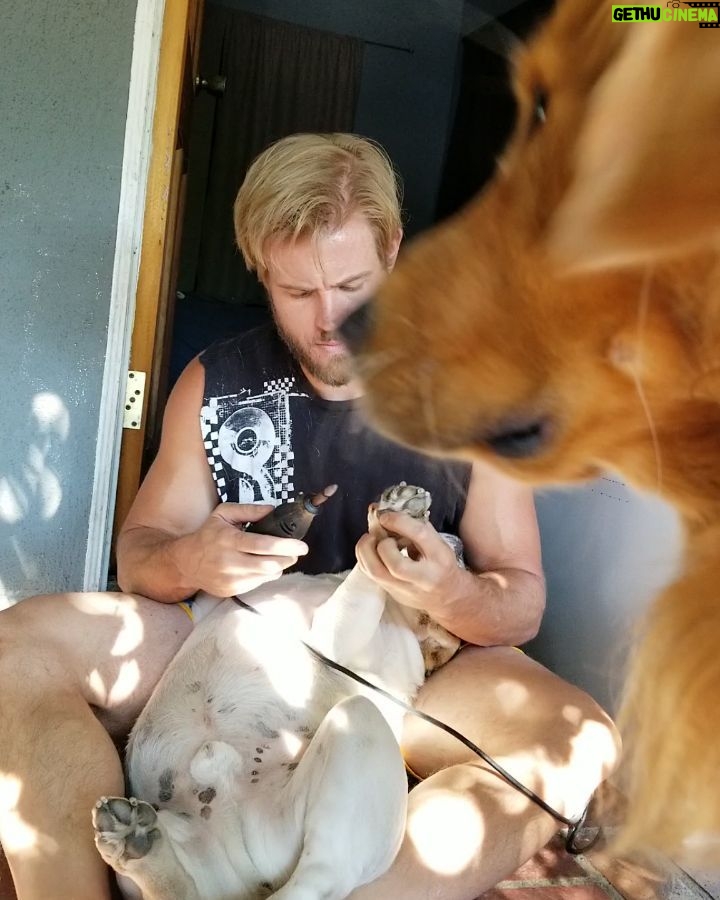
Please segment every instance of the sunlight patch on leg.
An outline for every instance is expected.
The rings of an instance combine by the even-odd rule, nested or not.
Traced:
[[[123,662],[113,685],[108,689],[102,676],[98,669],[94,669],[89,675],[87,681],[88,686],[94,698],[93,703],[101,707],[110,709],[131,697],[140,682],[140,669],[136,659],[130,659]]]
[[[482,819],[472,800],[449,791],[432,791],[412,813],[408,821],[408,834],[424,864],[429,868],[442,875],[456,875],[468,866],[480,851],[484,837],[484,827]]]
[[[109,706],[111,707],[120,704],[132,696],[140,682],[140,670],[136,659],[131,659],[123,662],[115,682],[110,691],[109,698]]]
[[[144,628],[142,620],[137,610],[137,602],[131,598],[126,597],[121,601],[117,600],[119,595],[91,593],[75,593],[68,595],[70,603],[80,612],[88,615],[113,617],[118,620],[119,630],[113,646],[110,651],[111,656],[125,656],[135,650],[141,645],[144,635]]]
[[[522,710],[531,700],[530,693],[527,687],[520,680],[507,678],[499,682],[495,688],[495,694],[504,711],[509,715],[517,713],[520,714]]]
[[[3,819],[2,842],[6,852],[14,854],[22,854],[36,856],[40,854],[54,854],[59,850],[56,842],[47,836],[42,834],[22,819],[17,810],[17,806],[22,790],[22,782],[15,776],[0,773],[0,809]]]

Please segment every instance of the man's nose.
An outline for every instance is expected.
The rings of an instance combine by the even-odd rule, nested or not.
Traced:
[[[359,353],[362,349],[370,334],[373,322],[372,304],[369,300],[357,308],[340,324],[338,329],[343,340],[353,353]]]
[[[345,310],[334,292],[329,291],[320,293],[316,310],[316,322],[319,328],[328,331],[334,331],[343,317]]]

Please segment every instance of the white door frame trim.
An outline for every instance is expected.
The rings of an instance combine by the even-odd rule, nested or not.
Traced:
[[[103,381],[83,583],[83,590],[102,590],[106,588],[122,431],[122,415],[134,317],[150,158],[165,0],[138,0],[135,24],[122,169],[120,196]]]

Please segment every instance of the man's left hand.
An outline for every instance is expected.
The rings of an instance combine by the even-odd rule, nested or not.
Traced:
[[[380,527],[372,527],[356,544],[356,556],[362,570],[389,593],[398,603],[430,612],[439,611],[445,600],[456,593],[459,581],[465,574],[458,565],[453,551],[430,523],[415,519],[403,512],[383,511],[376,515]],[[400,550],[400,546],[408,546],[408,556]]]

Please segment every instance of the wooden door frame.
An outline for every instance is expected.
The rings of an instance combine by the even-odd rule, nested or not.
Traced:
[[[134,37],[109,320],[83,586],[84,590],[105,589],[115,517],[124,516],[138,488],[145,430],[122,429],[123,408],[128,368],[146,371],[150,385],[155,351],[164,246],[169,226],[168,206],[182,90],[182,77],[188,33],[198,36],[202,5],[194,0],[138,0]]]

